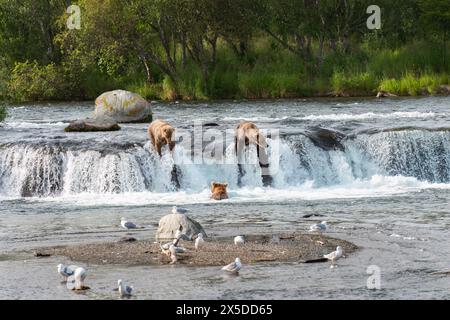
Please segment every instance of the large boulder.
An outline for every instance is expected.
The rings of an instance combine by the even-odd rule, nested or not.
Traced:
[[[151,104],[139,95],[138,94],[123,90],[115,90],[113,91],[105,92],[96,99],[95,104],[95,118],[102,118],[106,116],[112,118],[119,123],[144,123],[152,121],[152,115]]]
[[[102,118],[98,118],[94,119],[89,118],[72,121],[65,129],[66,132],[87,132],[110,131],[116,131],[121,129],[121,128],[116,121],[107,117]]]
[[[175,238],[175,234],[179,229],[182,225],[182,233],[187,235],[191,239],[193,235],[197,235],[198,233],[202,233],[204,237],[207,237],[206,233],[201,225],[196,221],[184,214],[174,213],[176,214],[169,214],[161,218],[159,222],[159,226],[156,235],[156,240],[159,241],[171,240]]]

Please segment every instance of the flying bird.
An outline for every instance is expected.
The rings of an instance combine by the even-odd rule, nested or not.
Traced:
[[[242,264],[240,258],[236,258],[235,261],[223,267],[224,268],[220,269],[231,273],[238,274],[241,268],[242,268]]]

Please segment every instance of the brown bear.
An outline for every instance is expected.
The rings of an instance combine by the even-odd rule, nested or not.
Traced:
[[[225,184],[213,182],[211,184],[211,198],[217,200],[228,199],[227,189],[227,185],[229,184]]]
[[[254,144],[263,148],[267,148],[267,143],[263,134],[261,134],[257,126],[253,122],[245,121],[238,124],[235,130],[235,138],[236,142],[244,143],[246,147],[250,144]],[[238,143],[236,143],[236,150],[238,147]]]
[[[272,184],[272,179],[269,173],[269,160],[268,155],[266,150],[268,146],[265,136],[261,133],[259,129],[254,123],[247,121],[243,121],[236,126],[235,133],[235,151],[238,158],[240,160],[245,146],[252,144],[256,145],[257,149],[257,155],[262,172],[263,185],[267,186]],[[245,175],[245,171],[240,161],[238,161],[238,168],[239,172],[238,179],[238,186],[242,185],[241,178]]]
[[[175,130],[172,126],[167,123],[159,119],[154,121],[149,125],[148,129],[148,133],[152,143],[160,157],[161,155],[161,149],[163,145],[168,145],[171,152],[176,144],[172,140],[172,135]]]

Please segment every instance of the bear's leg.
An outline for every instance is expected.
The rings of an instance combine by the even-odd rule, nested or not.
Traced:
[[[161,152],[162,146],[163,145],[159,142],[156,143],[156,148],[157,152],[161,158],[162,155],[162,150]]]

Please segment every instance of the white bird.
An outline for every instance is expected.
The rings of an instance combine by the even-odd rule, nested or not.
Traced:
[[[177,261],[176,251],[176,247],[172,244],[172,246],[171,244],[169,248],[171,261],[170,265],[171,264],[175,264]]]
[[[228,272],[237,274],[240,270],[242,267],[242,266],[241,262],[239,258],[236,258],[235,261],[223,267],[224,268],[220,269]]]
[[[343,253],[342,247],[341,246],[337,246],[336,251],[334,251],[328,254],[323,256],[325,258],[331,261],[332,263],[332,264],[341,257],[342,257]]]
[[[309,232],[323,232],[327,230],[327,221],[322,221],[321,223],[315,224],[310,226]]]
[[[136,224],[135,224],[132,222],[127,220],[126,218],[122,217],[121,220],[121,224],[122,228],[127,229],[133,229],[137,228]]]
[[[123,283],[123,281],[119,279],[118,282],[118,289],[121,297],[127,297],[131,296],[131,295],[133,288],[132,286],[129,286]]]
[[[199,246],[204,243],[203,234],[201,233],[199,233],[195,241],[195,249],[198,250]]]
[[[187,209],[175,206],[173,206],[172,209],[172,213],[175,214],[186,214],[189,210]]]
[[[244,236],[240,235],[238,237],[237,235],[234,239],[234,244],[237,245],[243,245],[245,242]]]
[[[84,281],[86,277],[87,273],[88,272],[84,269],[85,268],[79,267],[75,270],[74,274],[75,282],[75,290],[82,290],[89,289],[89,287],[85,286],[84,285]]]
[[[70,265],[72,266],[66,266],[62,264],[58,264],[57,268],[58,272],[64,279],[64,281],[67,281],[67,278],[73,275],[78,266]]]

